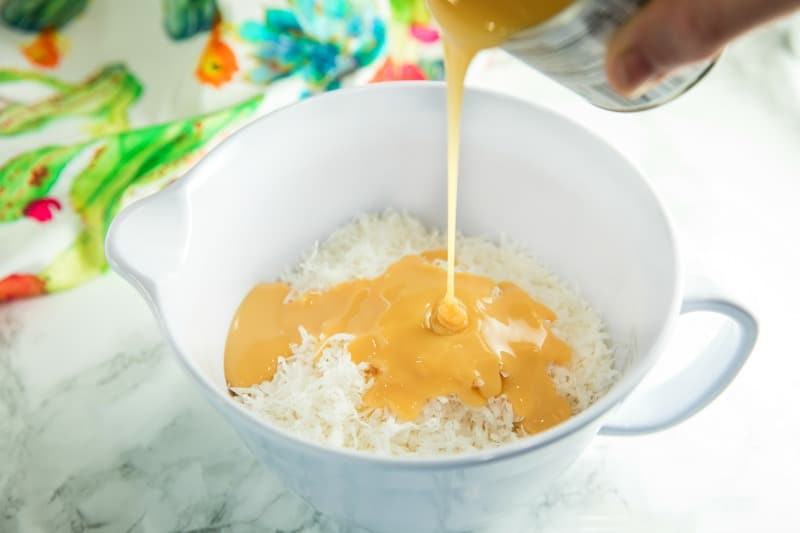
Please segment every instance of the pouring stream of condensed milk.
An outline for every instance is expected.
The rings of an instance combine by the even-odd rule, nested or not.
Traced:
[[[448,142],[447,153],[448,175],[447,284],[445,296],[438,305],[434,317],[434,330],[443,334],[460,331],[467,327],[468,315],[465,306],[457,298],[455,292],[455,253],[457,198],[459,170],[460,127],[465,78],[469,66],[476,54],[482,50],[499,46],[516,32],[546,21],[572,3],[572,0],[427,0],[430,10],[434,18],[442,28],[444,37],[447,92]]]
[[[528,435],[548,428],[571,417],[570,403],[559,395],[549,373],[551,365],[565,365],[571,360],[572,351],[550,328],[557,315],[514,284],[456,271],[455,248],[460,120],[465,73],[473,57],[480,50],[500,44],[513,32],[545,20],[570,3],[563,0],[429,0],[431,11],[445,31],[448,96],[448,248],[401,258],[377,278],[353,280],[324,290],[295,294],[287,283],[269,283],[256,286],[242,302],[231,325],[225,348],[225,377],[230,388],[249,387],[273,379],[283,357],[289,357],[302,338],[301,329],[320,340],[319,352],[337,334],[349,335],[348,351],[354,364],[365,365],[372,384],[362,398],[364,409],[387,409],[402,420],[415,420],[429,399],[454,396],[468,406],[485,407],[491,398],[506,395],[519,425]],[[447,258],[447,272],[439,266]]]

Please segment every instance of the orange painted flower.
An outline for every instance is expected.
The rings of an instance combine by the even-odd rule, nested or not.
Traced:
[[[37,296],[45,293],[45,286],[44,281],[35,275],[27,274],[12,274],[4,278],[0,279],[0,303],[8,302],[13,300]]]
[[[40,67],[51,68],[58,66],[61,58],[61,48],[58,35],[54,30],[47,29],[40,32],[35,40],[22,48],[23,55],[33,64]]]
[[[203,83],[218,87],[230,81],[235,73],[239,70],[235,55],[230,47],[221,40],[221,25],[219,19],[214,25],[211,31],[209,40],[204,50],[196,69],[195,74],[199,81]]]

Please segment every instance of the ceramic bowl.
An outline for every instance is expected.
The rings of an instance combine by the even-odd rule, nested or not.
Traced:
[[[486,92],[467,91],[464,110],[458,228],[464,233],[495,238],[505,233],[524,245],[563,278],[574,285],[607,322],[617,347],[621,378],[607,395],[583,412],[552,429],[498,449],[453,457],[403,458],[373,456],[307,442],[255,416],[228,397],[223,371],[223,352],[228,326],[240,301],[255,283],[273,280],[285,267],[296,263],[310,246],[356,215],[392,207],[410,212],[431,226],[446,227],[445,92],[441,84],[403,83],[344,90],[309,99],[257,120],[222,142],[177,183],[126,208],[115,220],[108,235],[107,252],[113,268],[139,289],[149,302],[187,375],[238,432],[252,451],[290,487],[319,510],[369,530],[396,533],[460,531],[486,527],[512,532],[548,486],[600,433],[629,434],[653,431],[675,424],[701,409],[728,385],[750,352],[757,336],[757,323],[743,307],[713,292],[684,292],[675,237],[664,209],[639,171],[606,142],[557,114],[514,99]],[[703,310],[728,316],[730,327],[686,369],[654,389],[642,392],[622,404],[654,365],[680,313]]]

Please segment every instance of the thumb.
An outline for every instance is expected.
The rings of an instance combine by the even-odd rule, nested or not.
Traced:
[[[800,7],[800,0],[651,0],[614,37],[609,44],[606,69],[610,85],[621,94],[632,96],[648,86],[661,80],[676,68],[712,57],[718,54],[725,44],[747,30]]]

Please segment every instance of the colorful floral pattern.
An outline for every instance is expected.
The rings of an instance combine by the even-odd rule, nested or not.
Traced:
[[[248,21],[240,26],[240,34],[243,39],[255,45],[255,55],[258,65],[247,73],[248,80],[256,83],[266,84],[294,75],[301,77],[308,85],[310,93],[339,87],[343,77],[374,61],[382,52],[386,42],[386,24],[375,12],[372,2],[352,0],[296,0],[292,9],[267,9],[263,21]]]
[[[91,156],[73,179],[68,195],[71,207],[81,218],[82,228],[72,245],[56,257],[53,262],[35,276],[42,281],[44,290],[48,292],[70,288],[106,270],[107,266],[103,250],[103,240],[110,223],[125,201],[137,188],[167,184],[170,177],[196,160],[207,143],[228,127],[251,115],[259,104],[260,98],[255,97],[233,107],[204,116],[131,131],[72,146],[49,146],[19,156],[0,168],[0,186],[7,202],[0,210],[0,221],[8,222],[24,217],[34,218],[40,222],[47,222],[61,206],[57,200],[47,196],[67,165],[88,151]],[[13,296],[7,288],[7,300]]]
[[[87,38],[72,21],[78,17],[93,21],[95,2],[75,0],[6,0],[0,8],[0,19],[19,35],[10,47],[0,51],[0,129],[0,303],[76,287],[108,269],[102,244],[110,223],[123,206],[174,181],[224,135],[257,116],[288,102],[281,87],[291,87],[290,100],[351,84],[395,80],[442,79],[443,73],[439,32],[432,23],[423,0],[267,0],[259,16],[251,0],[103,0],[122,31]],[[135,28],[136,45],[113,49],[113,38],[130,34],[128,22],[145,2],[161,2],[162,19]],[[115,54],[120,61],[105,65],[88,65],[82,60],[93,55],[96,40],[103,43],[103,57]],[[61,240],[48,240],[57,226]],[[165,91],[169,79],[182,84]],[[74,235],[69,243],[62,241],[65,231]],[[197,59],[186,62],[187,52]]]
[[[444,68],[440,50],[440,37],[438,29],[434,26],[423,0],[391,0],[390,35],[393,44],[389,54],[373,79],[373,82],[409,80],[439,80],[443,78]]]

